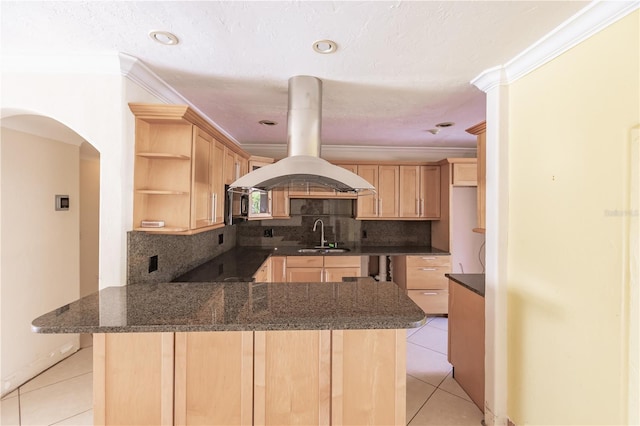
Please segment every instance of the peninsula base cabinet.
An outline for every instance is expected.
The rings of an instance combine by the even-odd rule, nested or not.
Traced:
[[[402,329],[373,330],[328,330],[244,331],[155,333],[118,333],[94,334],[94,424],[99,425],[341,425],[359,424],[382,425],[405,425],[406,330]]]
[[[434,315],[443,315],[448,313],[449,306],[448,281],[445,274],[451,272],[451,255],[408,255],[406,256],[392,256],[393,279],[401,288],[407,291],[407,295],[427,314]]]

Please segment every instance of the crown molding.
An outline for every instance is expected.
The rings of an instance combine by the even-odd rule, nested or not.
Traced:
[[[451,157],[476,157],[476,147],[465,148],[461,147],[426,147],[404,146],[366,146],[344,145],[321,145],[322,158],[335,161],[437,161]],[[242,148],[252,154],[277,159],[285,157],[287,153],[287,144],[259,144],[242,144]]]
[[[486,92],[499,85],[512,83],[562,54],[598,32],[636,10],[640,7],[640,0],[631,1],[595,1],[591,3],[534,44],[529,47],[505,64],[488,69],[472,80],[471,84]]]
[[[234,143],[240,147],[240,143],[235,138],[178,92],[136,57],[122,53],[118,53],[120,64],[120,71],[122,75],[166,103],[171,104],[182,104],[187,105],[194,111]]]

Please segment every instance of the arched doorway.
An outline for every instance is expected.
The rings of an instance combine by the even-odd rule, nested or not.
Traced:
[[[58,121],[45,116],[29,114],[8,114],[3,110],[0,157],[1,208],[0,293],[1,304],[2,394],[6,394],[39,373],[81,348],[80,335],[42,335],[31,332],[30,322],[40,315],[87,294],[98,290],[99,204],[100,153],[76,132]],[[56,209],[56,195],[69,198],[69,209]],[[91,341],[84,337],[82,343],[89,346]]]

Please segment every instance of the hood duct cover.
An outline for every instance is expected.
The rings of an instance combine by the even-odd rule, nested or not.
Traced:
[[[320,140],[322,97],[322,81],[312,76],[295,76],[289,79],[287,136],[288,140],[288,156],[273,164],[262,167],[240,178],[230,185],[230,189],[240,189],[245,190],[254,189],[269,190],[280,187],[286,187],[303,184],[323,187],[343,192],[350,191],[358,191],[375,192],[375,188],[363,178],[341,167],[333,165],[320,157],[321,144]]]

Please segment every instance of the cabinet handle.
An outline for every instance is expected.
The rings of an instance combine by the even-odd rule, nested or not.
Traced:
[[[420,210],[419,201],[420,200],[416,199],[416,212],[418,215],[419,216],[420,214]]]
[[[383,212],[382,205],[382,200],[380,197],[379,202],[379,214],[381,217]]]
[[[419,211],[420,216],[423,216],[424,214],[424,199],[421,199],[420,202],[420,213]]]
[[[439,294],[435,292],[434,292],[423,292],[422,294],[426,296],[435,296]]]
[[[215,222],[216,221],[217,211],[217,193],[213,193],[211,199],[212,197],[211,218],[211,222]]]
[[[377,216],[378,214],[378,200],[376,199],[374,199],[374,215]]]
[[[273,211],[272,204],[272,198],[273,197],[269,196],[268,201],[268,211],[267,213],[271,215]]]
[[[422,271],[435,271],[438,269],[436,268],[421,268]]]

